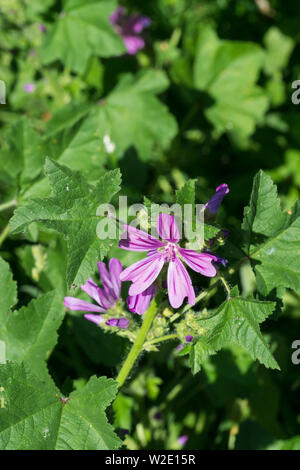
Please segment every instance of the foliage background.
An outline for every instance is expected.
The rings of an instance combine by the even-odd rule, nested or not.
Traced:
[[[261,168],[277,183],[283,210],[289,210],[299,196],[300,172],[299,109],[291,102],[291,83],[299,77],[299,1],[210,0],[136,0],[120,2],[130,10],[150,16],[153,22],[147,33],[147,47],[132,58],[125,54],[122,42],[103,22],[115,8],[115,1],[1,0],[0,77],[7,86],[7,104],[0,107],[0,191],[2,204],[15,200],[20,207],[33,197],[43,198],[50,194],[49,184],[42,171],[46,156],[79,172],[93,185],[109,170],[120,168],[123,178],[121,193],[129,196],[130,202],[141,202],[144,195],[155,201],[172,202],[174,192],[190,178],[197,178],[197,201],[204,202],[212,195],[216,186],[226,181],[231,190],[221,206],[220,223],[233,232],[238,228],[250,196],[253,177]],[[178,357],[174,343],[167,343],[157,352],[143,355],[132,373],[131,379],[106,414],[122,439],[124,429],[129,430],[124,444],[131,449],[177,449],[179,435],[188,435],[187,449],[239,449],[300,448],[299,367],[291,362],[291,344],[299,335],[300,301],[298,292],[286,290],[282,306],[263,327],[282,370],[266,370],[237,345],[229,346],[205,362],[200,372],[192,376],[186,357]],[[64,315],[61,299],[66,292],[66,242],[61,236],[32,223],[23,235],[7,235],[7,225],[15,207],[9,207],[0,213],[2,258],[9,263],[18,292],[7,293],[8,275],[3,264],[1,298],[11,297],[11,305],[1,305],[5,311],[15,305],[21,316],[23,306],[47,293],[31,312],[23,312],[21,343],[37,348],[29,356],[36,361],[29,366],[39,374],[48,374],[37,358],[46,354],[49,373],[64,396],[88,386],[97,398],[114,385],[87,382],[92,375],[114,377],[125,355],[127,343],[121,338],[103,333],[77,315]],[[251,269],[246,265],[239,270],[237,281],[244,295],[256,293]],[[46,309],[52,322],[42,338],[32,332],[30,317],[38,330],[36,316]],[[116,150],[110,155],[103,144],[103,136],[108,133],[116,144]],[[15,369],[9,375],[30,384],[30,373]],[[129,253],[119,253],[114,247],[109,254],[121,256],[125,265],[136,259]],[[94,41],[89,29],[92,21],[97,25],[98,32]],[[43,448],[38,436],[25,445]],[[87,22],[75,10],[84,3]],[[25,83],[35,83],[34,93],[24,92]],[[222,301],[222,291],[212,302],[212,309]],[[21,351],[17,346],[12,359],[18,360]],[[73,24],[69,24],[68,8],[73,11]],[[105,445],[117,447],[120,443],[113,439]],[[96,448],[97,442],[90,439],[89,448]],[[44,34],[39,27],[41,23],[47,27]],[[86,406],[77,398],[81,411]],[[4,435],[1,446],[8,445]],[[73,416],[64,416],[66,424]],[[65,434],[60,442],[69,442]]]

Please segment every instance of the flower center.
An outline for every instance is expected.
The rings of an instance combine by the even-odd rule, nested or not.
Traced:
[[[174,259],[177,251],[177,248],[176,243],[170,242],[168,242],[163,249],[163,253],[165,261],[168,262],[169,262]]]

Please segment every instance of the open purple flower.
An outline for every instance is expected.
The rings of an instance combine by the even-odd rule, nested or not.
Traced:
[[[98,304],[96,304],[72,297],[64,297],[64,305],[72,311],[84,311],[89,312],[104,313],[109,309],[113,307],[121,295],[121,284],[120,275],[123,268],[121,262],[115,258],[109,260],[109,272],[103,262],[98,262],[98,267],[101,280],[102,280],[103,288],[99,287],[93,280],[92,278],[89,278],[85,284],[81,285],[81,289],[89,295]],[[88,320],[93,322],[98,325],[104,321],[101,315],[89,314],[85,314],[84,317]],[[125,322],[114,325],[109,326],[117,326],[124,329]],[[124,320],[129,321],[125,319],[118,319],[118,321]]]
[[[212,197],[205,205],[205,209],[208,209],[211,214],[216,214],[218,211],[223,199],[225,195],[229,193],[229,189],[227,184],[223,183],[225,184],[222,184],[216,188],[216,192]]]
[[[110,17],[110,21],[118,35],[122,36],[124,44],[127,50],[128,54],[135,55],[137,51],[145,47],[145,42],[141,34],[144,28],[148,27],[151,23],[151,19],[146,16],[141,16],[137,14],[131,15],[127,15],[125,9],[122,7],[118,7]]]
[[[158,219],[158,232],[162,240],[152,236],[134,227],[123,225],[126,229],[126,238],[122,238],[119,243],[119,247],[126,250],[133,251],[148,252],[147,257],[142,260],[135,263],[127,268],[121,273],[120,278],[123,281],[132,281],[129,291],[129,295],[134,296],[146,291],[154,283],[166,262],[168,264],[167,285],[170,304],[174,308],[179,308],[182,304],[186,296],[190,305],[195,305],[195,292],[189,275],[185,267],[182,262],[183,261],[193,270],[200,273],[205,276],[212,277],[216,276],[216,269],[212,261],[216,261],[216,257],[208,253],[199,253],[193,250],[181,248],[178,243],[180,239],[180,234],[173,215],[165,214],[159,214]]]

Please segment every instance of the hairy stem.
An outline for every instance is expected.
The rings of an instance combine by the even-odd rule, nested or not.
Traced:
[[[157,312],[157,304],[154,298],[152,302],[144,315],[144,320],[140,330],[132,347],[118,375],[116,379],[119,384],[119,388],[123,385],[131,370],[136,360],[141,352],[143,348],[144,343],[148,333],[152,325],[154,319]]]
[[[0,235],[0,247],[7,236],[9,232],[9,224],[7,224],[7,225],[4,229],[2,233]]]

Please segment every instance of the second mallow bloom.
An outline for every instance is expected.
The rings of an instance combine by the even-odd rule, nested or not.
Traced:
[[[81,285],[81,289],[89,295],[96,303],[96,304],[73,297],[65,297],[64,301],[64,305],[72,311],[79,311],[92,312],[83,316],[88,320],[98,325],[104,321],[104,320],[100,314],[115,306],[116,301],[120,299],[121,295],[121,284],[120,275],[123,268],[121,262],[115,258],[109,260],[109,271],[103,262],[98,262],[98,266],[100,277],[102,281],[103,288],[99,287],[93,280],[92,278],[89,278],[85,284]],[[129,323],[126,318],[120,318],[118,319],[110,319],[105,322],[109,326],[115,326],[125,330]]]
[[[146,16],[141,16],[137,14],[127,15],[125,9],[122,7],[118,7],[110,17],[110,21],[114,28],[116,33],[120,35],[123,39],[124,44],[127,50],[128,54],[134,55],[141,49],[145,47],[145,41],[141,34],[144,29],[150,26],[151,22],[150,18]]]
[[[183,262],[193,270],[207,277],[214,277],[216,274],[216,269],[213,262],[217,261],[216,256],[208,253],[199,253],[193,250],[181,248],[179,244],[180,236],[174,216],[167,214],[159,214],[157,224],[158,232],[161,240],[133,227],[123,225],[126,229],[126,238],[121,239],[119,243],[120,248],[131,251],[144,252],[148,252],[147,257],[135,263],[127,268],[121,273],[120,278],[123,281],[132,281],[129,291],[129,296],[136,296],[146,292],[154,283],[166,263],[168,264],[167,283],[169,301],[173,308],[180,308],[186,296],[190,305],[195,305],[195,292],[189,275],[183,263]]]

